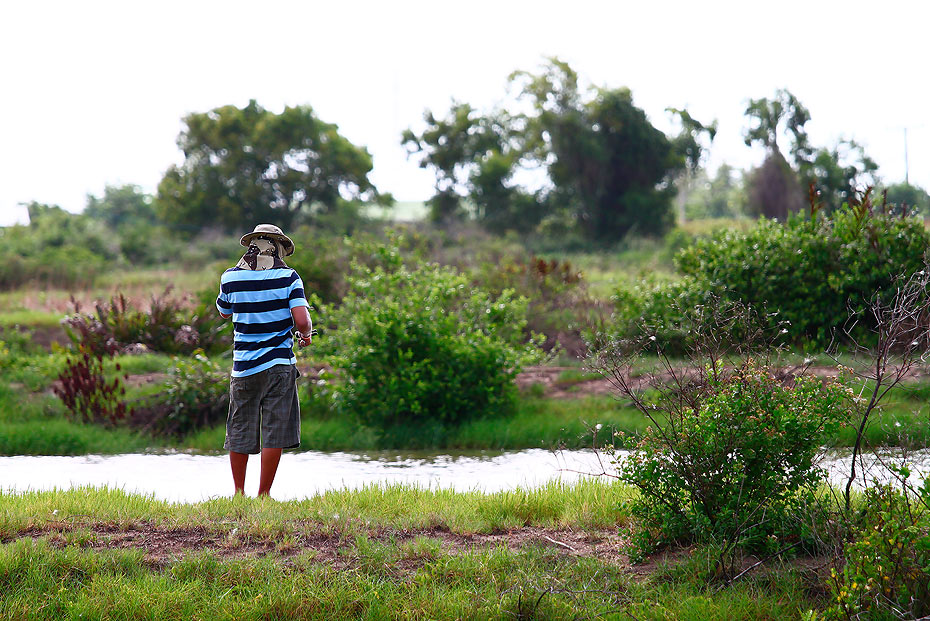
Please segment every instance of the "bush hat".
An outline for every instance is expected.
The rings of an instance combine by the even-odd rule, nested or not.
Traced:
[[[248,247],[252,239],[258,238],[262,237],[279,241],[283,245],[285,257],[294,254],[295,246],[292,240],[284,234],[280,228],[271,224],[260,224],[255,227],[253,231],[242,236],[239,243],[243,246]]]

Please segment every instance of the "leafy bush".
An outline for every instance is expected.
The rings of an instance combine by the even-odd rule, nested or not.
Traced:
[[[148,312],[132,308],[122,293],[106,302],[96,301],[94,314],[84,314],[80,312],[80,306],[73,298],[74,313],[65,318],[64,324],[70,338],[76,344],[96,353],[110,353],[141,343],[149,349],[160,352],[190,354],[199,349],[218,352],[229,345],[229,325],[216,313],[213,303],[215,292],[211,291],[200,296],[199,304],[191,311],[182,300],[170,297],[170,288],[160,295],[153,295]]]
[[[93,423],[114,426],[127,417],[129,411],[123,398],[125,391],[119,376],[108,382],[104,370],[103,357],[96,353],[80,347],[76,355],[67,359],[64,370],[58,376],[58,383],[53,387],[53,391],[62,401],[70,414],[70,419],[78,422]],[[116,364],[116,372],[121,371],[120,365]]]
[[[229,376],[218,364],[208,358],[202,350],[198,350],[189,358],[174,357],[174,366],[170,369],[166,394],[169,411],[160,426],[163,432],[178,435],[182,435],[201,428],[215,424],[225,419],[228,410],[229,388]]]
[[[215,362],[206,356],[202,350],[196,350],[190,357],[174,357],[163,391],[144,400],[143,404],[134,409],[131,426],[161,436],[183,436],[206,427],[210,427],[224,420],[228,411],[229,397],[229,375]]]
[[[0,229],[0,289],[11,289],[29,283],[47,286],[75,287],[90,284],[109,262],[115,260],[119,253],[118,247],[108,234],[104,226],[82,215],[69,213],[59,207],[30,203],[27,207],[30,222],[27,226],[17,225]]]
[[[324,303],[335,303],[342,299],[346,289],[345,275],[349,269],[348,246],[340,239],[333,236],[326,236],[301,228],[291,236],[297,248],[295,254],[286,258],[287,265],[296,270],[304,284],[305,291],[316,293]]]
[[[874,209],[866,194],[859,205],[839,210],[828,216],[793,215],[784,223],[762,219],[756,227],[746,232],[724,231],[681,251],[676,258],[677,267],[686,278],[681,283],[639,292],[621,292],[618,296],[618,312],[621,317],[646,317],[654,324],[669,323],[665,301],[673,296],[697,301],[708,294],[715,294],[724,300],[741,301],[772,313],[773,321],[784,322],[791,340],[815,347],[825,346],[850,323],[851,311],[857,321],[853,337],[868,339],[872,320],[864,310],[873,295],[891,292],[896,279],[921,269],[925,253],[930,249],[930,234],[919,219],[893,216]],[[620,330],[631,328],[621,324]]]
[[[625,336],[634,336],[646,334],[653,336],[662,344],[664,351],[675,354],[684,352],[691,330],[691,318],[685,310],[698,308],[717,299],[709,292],[701,288],[694,278],[686,276],[677,282],[657,284],[653,282],[644,281],[637,285],[618,289],[613,297],[616,309],[614,317],[614,330],[617,334]]]
[[[926,618],[930,613],[930,515],[927,508],[930,493],[926,479],[919,493],[922,498],[915,498],[891,485],[871,487],[866,489],[860,525],[855,530],[845,547],[840,571],[832,570],[828,585],[831,597],[831,604],[823,618],[830,619],[868,618],[873,619],[906,619]]]
[[[495,294],[499,294],[509,289],[528,300],[526,332],[544,335],[543,350],[550,351],[560,346],[575,358],[586,352],[581,332],[601,323],[605,309],[589,295],[583,275],[567,261],[508,253],[501,256],[482,260],[469,271],[477,285]]]
[[[631,508],[643,522],[650,545],[660,542],[730,542],[753,550],[763,547],[767,536],[789,521],[789,516],[797,509],[803,493],[811,491],[822,479],[823,473],[813,462],[826,436],[835,431],[845,417],[846,390],[835,384],[825,384],[814,377],[800,377],[787,386],[774,378],[769,371],[750,360],[730,374],[721,369],[709,370],[707,384],[685,398],[690,406],[666,411],[667,418],[659,425],[649,427],[627,456],[618,457],[618,478],[638,488],[641,495]]]
[[[341,307],[325,318],[331,329],[322,340],[322,349],[341,376],[342,382],[335,390],[336,406],[366,424],[382,428],[431,422],[441,425],[453,425],[478,417],[508,412],[512,409],[515,390],[513,380],[523,364],[535,358],[536,347],[524,344],[526,299],[516,298],[508,290],[495,297],[471,285],[466,277],[451,269],[428,263],[412,270],[396,262],[391,268],[357,266],[349,281],[350,287]]]

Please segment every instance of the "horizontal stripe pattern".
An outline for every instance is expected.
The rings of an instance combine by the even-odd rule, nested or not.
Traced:
[[[305,295],[302,281],[293,269],[285,268],[257,271],[232,268],[223,273],[216,305],[221,314],[232,315],[234,327],[234,343],[232,376],[241,377],[256,373],[278,364],[296,364],[296,359],[293,352],[293,323],[291,309],[300,306],[309,306]]]

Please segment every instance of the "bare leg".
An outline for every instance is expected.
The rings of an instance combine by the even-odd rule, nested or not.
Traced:
[[[239,494],[244,495],[244,486],[249,455],[247,454],[230,451],[229,455],[232,473],[235,489],[235,494]]]
[[[282,453],[283,449],[279,448],[264,448],[261,453],[261,464],[260,483],[258,492],[258,496],[269,496],[271,488]]]

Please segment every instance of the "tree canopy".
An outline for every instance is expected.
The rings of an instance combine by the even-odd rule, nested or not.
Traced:
[[[522,84],[522,97],[530,101],[533,111],[527,118],[526,127],[528,150],[547,169],[554,188],[549,198],[557,209],[567,210],[588,238],[601,241],[615,240],[632,231],[644,234],[658,234],[664,232],[672,222],[671,200],[675,191],[670,179],[684,166],[684,157],[664,134],[651,124],[643,111],[634,105],[631,91],[627,88],[595,90],[593,96],[587,96],[578,88],[578,76],[566,63],[553,58],[540,74],[516,72],[511,80]]]
[[[453,102],[445,118],[440,118],[430,111],[424,113],[425,129],[418,134],[409,128],[402,133],[402,142],[409,154],[419,158],[419,167],[432,169],[436,175],[435,194],[429,201],[431,219],[438,222],[464,216],[469,210],[476,220],[490,229],[528,231],[539,221],[535,198],[520,189],[512,180],[522,153],[520,139],[513,116],[502,110],[483,115],[469,104]]]
[[[864,148],[852,139],[839,139],[832,148],[824,147],[816,148],[811,145],[805,126],[811,120],[811,114],[795,95],[785,89],[778,89],[772,98],[750,99],[745,112],[750,124],[743,134],[746,145],[761,144],[768,152],[762,165],[750,173],[748,180],[748,193],[751,210],[764,216],[783,219],[803,205],[806,194],[811,188],[814,192],[813,199],[829,213],[855,198],[857,191],[876,184],[877,165],[865,152]],[[787,155],[782,151],[778,141],[783,136],[788,136],[790,142]]]
[[[176,228],[240,230],[261,222],[273,222],[288,227],[297,213],[334,210],[342,200],[374,200],[380,196],[368,177],[372,167],[372,158],[367,150],[353,144],[339,133],[337,126],[320,120],[309,106],[286,107],[279,115],[266,110],[252,100],[243,109],[228,105],[203,113],[193,113],[183,119],[185,127],[177,140],[185,159],[181,165],[169,168],[158,187],[157,206],[162,220]]]
[[[109,227],[118,228],[141,226],[149,226],[159,223],[152,201],[152,197],[142,192],[137,185],[128,184],[120,186],[107,185],[102,196],[88,195],[84,214],[92,219],[104,221]]]
[[[434,220],[469,213],[491,230],[533,231],[544,219],[568,222],[588,239],[613,242],[633,230],[643,234],[661,234],[671,222],[672,179],[687,161],[700,159],[700,132],[713,133],[712,126],[704,126],[682,110],[679,114],[686,127],[674,143],[651,124],[643,111],[635,106],[629,89],[580,89],[576,72],[559,59],[551,59],[538,74],[523,71],[512,74],[509,81],[518,93],[517,100],[484,115],[468,104],[454,103],[445,118],[427,111],[424,116],[426,127],[421,132],[405,131],[401,140],[410,154],[419,157],[419,166],[432,169],[436,175],[436,193],[430,201]],[[520,187],[514,180],[521,170],[544,170],[548,183],[536,191]]]

